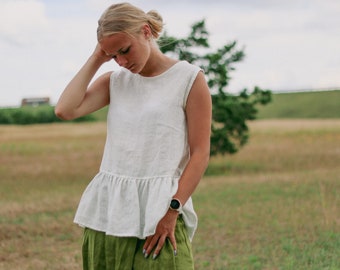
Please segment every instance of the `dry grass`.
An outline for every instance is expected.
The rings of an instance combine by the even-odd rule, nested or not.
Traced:
[[[0,210],[0,269],[80,269],[80,246],[81,230],[72,223],[73,215],[83,188],[98,169],[105,137],[105,123],[92,123],[90,124],[62,124],[27,126],[2,126],[0,136],[1,140],[0,173],[1,171]]]
[[[194,196],[197,210],[201,219],[197,236],[195,240],[196,258],[201,269],[340,269],[340,263],[336,260],[340,249],[340,194],[340,120],[267,120],[251,123],[250,127],[252,135],[249,144],[240,152],[234,156],[212,158],[209,169],[210,174],[223,171],[224,175],[205,177]]]
[[[200,220],[199,228],[193,243],[197,269],[340,269],[340,265],[336,260],[340,245],[339,191],[340,185],[340,120],[264,120],[250,123],[251,137],[249,144],[236,155],[212,158],[209,169],[209,176],[205,176],[193,197]],[[98,169],[105,140],[105,123],[100,123],[77,124],[60,124],[29,126],[2,126],[0,130],[0,251],[0,269],[50,269],[81,269],[80,245],[82,230],[72,223],[73,216],[83,189]]]

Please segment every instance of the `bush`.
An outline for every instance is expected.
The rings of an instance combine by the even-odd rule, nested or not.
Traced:
[[[0,124],[15,124],[22,125],[35,124],[48,123],[61,122],[61,120],[55,115],[54,111],[54,107],[46,105],[46,106],[31,107],[27,106],[22,107],[18,108],[8,108],[0,109]],[[73,120],[75,122],[94,121],[97,119],[92,115],[89,115]]]

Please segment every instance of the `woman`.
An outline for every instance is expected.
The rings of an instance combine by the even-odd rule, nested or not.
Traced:
[[[66,120],[77,118],[109,105],[107,129],[107,138],[100,170],[86,189],[80,201],[74,221],[84,228],[83,253],[83,269],[194,269],[190,242],[197,227],[197,218],[190,198],[205,170],[209,159],[211,114],[211,99],[208,87],[203,74],[199,68],[186,62],[169,58],[160,51],[156,41],[163,27],[162,18],[156,11],[146,13],[140,9],[127,3],[111,5],[103,14],[98,22],[97,36],[98,44],[94,52],[64,90],[55,109],[57,116]],[[104,73],[90,84],[91,80],[102,64],[113,59],[122,67],[119,71]]]

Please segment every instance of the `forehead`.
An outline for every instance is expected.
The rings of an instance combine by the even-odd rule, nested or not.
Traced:
[[[103,37],[99,42],[100,45],[102,49],[105,53],[110,54],[116,53],[122,49],[123,48],[130,45],[132,42],[133,44],[134,39],[133,37],[127,34],[123,33],[118,33],[105,37]]]

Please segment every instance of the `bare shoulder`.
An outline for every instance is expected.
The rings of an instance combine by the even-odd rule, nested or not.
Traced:
[[[113,72],[111,71],[109,72],[107,72],[101,75],[96,79],[94,81],[89,87],[88,89],[90,93],[94,91],[95,92],[99,91],[102,92],[104,91],[105,92],[109,90],[110,80],[111,75]]]
[[[193,84],[187,100],[186,111],[188,129],[190,149],[194,152],[194,149],[204,149],[205,154],[209,152],[209,147],[211,127],[212,109],[212,103],[210,91],[208,86],[203,72],[199,72]]]
[[[195,80],[193,84],[188,98],[188,102],[191,102],[196,100],[197,99],[202,99],[206,101],[206,102],[210,102],[211,98],[210,91],[208,86],[203,72],[201,70],[197,75]]]
[[[84,100],[86,105],[90,107],[91,107],[91,111],[96,110],[108,104],[109,104],[110,96],[110,79],[112,72],[112,71],[105,73],[101,75],[96,79],[94,81],[89,87]]]
[[[99,76],[95,81],[96,82],[109,84],[111,76],[113,72],[114,71],[110,71],[108,72],[107,72]]]
[[[199,72],[193,84],[190,92],[188,98],[186,108],[186,112],[188,119],[189,125],[193,126],[192,122],[193,123],[199,123],[199,125],[203,125],[205,123],[210,129],[210,122],[212,110],[212,105],[211,94],[208,86],[203,72]],[[198,124],[193,125],[198,127]]]
[[[110,78],[114,71],[111,71],[107,72],[101,75],[100,77],[104,77],[110,79]]]

